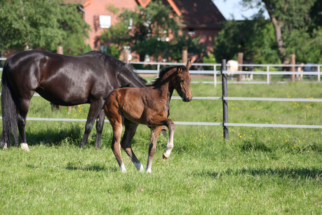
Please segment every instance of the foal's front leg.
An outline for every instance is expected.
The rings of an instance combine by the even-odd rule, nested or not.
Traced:
[[[174,122],[170,119],[168,119],[167,122],[167,126],[169,130],[169,135],[167,144],[166,151],[163,155],[163,160],[167,160],[167,157],[168,159],[174,146],[174,134],[175,126]]]
[[[152,162],[154,154],[155,154],[157,139],[162,129],[162,126],[158,126],[151,129],[151,135],[149,147],[148,158],[147,162],[146,171],[147,173],[151,173]]]

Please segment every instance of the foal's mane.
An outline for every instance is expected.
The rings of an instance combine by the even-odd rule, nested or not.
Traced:
[[[134,72],[134,68],[129,64],[123,62],[111,56],[106,54],[99,51],[91,51],[84,54],[82,55],[90,55],[99,58],[106,64],[107,64],[110,62],[112,62],[115,66],[116,71],[122,72],[122,71],[126,70],[134,74],[134,77],[138,78],[139,82],[141,82],[144,86],[146,82],[146,81],[136,73]]]
[[[182,68],[184,70],[187,68],[184,66],[168,66],[170,67],[165,67],[160,70],[158,78],[154,80],[154,83],[153,81],[152,86],[158,86],[156,85],[162,84],[162,82],[164,79],[164,77],[168,72],[169,71],[174,68]]]

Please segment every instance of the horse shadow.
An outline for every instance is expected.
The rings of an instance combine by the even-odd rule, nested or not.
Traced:
[[[119,170],[115,167],[107,168],[106,165],[102,164],[95,164],[87,165],[83,165],[79,163],[73,163],[69,162],[65,168],[65,169],[69,170],[78,171],[91,171],[96,172],[105,171],[116,172]]]
[[[27,131],[26,133],[28,144],[29,145],[33,146],[42,144],[48,146],[59,146],[65,144],[79,146],[83,136],[84,131],[83,128],[76,125],[71,125],[69,128],[57,130],[57,128],[45,128],[47,129],[40,131],[42,132],[31,131]],[[89,138],[88,145],[95,145],[95,139],[97,138]],[[95,132],[93,128],[93,131],[91,132],[90,137],[95,136],[96,136],[96,130]]]
[[[248,169],[244,168],[243,169],[237,170],[228,169],[224,171],[220,172],[210,171],[204,171],[196,172],[192,174],[193,176],[204,177],[218,178],[222,175],[235,175],[233,176],[240,175],[249,175],[254,177],[257,176],[275,176],[283,178],[300,179],[304,179],[309,178],[313,179],[317,177],[322,177],[322,169],[316,168],[274,168],[276,169],[270,168],[265,169],[259,168],[260,169],[252,168]]]

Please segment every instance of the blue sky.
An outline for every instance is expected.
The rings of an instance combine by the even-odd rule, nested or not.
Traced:
[[[232,15],[233,13],[235,20],[244,20],[243,16],[249,18],[254,14],[258,12],[258,10],[256,9],[247,9],[243,8],[240,4],[241,0],[212,0],[221,12],[226,19],[232,19],[231,13]],[[266,18],[269,18],[269,16],[267,12],[264,13],[266,14],[264,14]]]

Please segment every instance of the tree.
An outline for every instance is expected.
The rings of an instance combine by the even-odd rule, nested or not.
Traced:
[[[70,54],[78,54],[81,47],[85,48],[84,40],[87,35],[88,26],[81,17],[81,13],[78,13],[76,5],[62,5],[60,0],[18,0],[12,1],[4,0],[0,0],[0,50],[6,50],[13,49],[18,51],[37,48],[37,47],[51,51],[56,51],[57,45],[64,45],[65,53]]]
[[[244,52],[244,60],[250,60],[256,63],[275,63],[279,61],[279,58],[277,48],[275,41],[274,30],[273,25],[261,16],[257,16],[250,20],[241,21],[229,20],[227,21],[215,41],[214,51],[216,59],[237,59],[237,52]]]
[[[140,57],[140,61],[144,61],[145,56],[148,55],[155,58],[157,61],[159,57],[169,59],[173,59],[177,60],[181,59],[181,51],[183,46],[188,46],[190,52],[194,50],[198,55],[201,46],[196,42],[199,39],[192,39],[186,36],[179,36],[180,28],[180,19],[176,14],[171,12],[171,9],[160,1],[151,1],[147,7],[145,8],[138,6],[135,11],[131,11],[124,9],[118,16],[119,21],[109,29],[104,32],[101,37],[101,41],[104,43],[116,44],[121,49],[125,46],[130,46],[132,51],[137,53]],[[119,10],[109,4],[108,9],[109,10],[114,13],[118,13]],[[170,42],[169,40],[170,34],[174,37]]]
[[[59,43],[59,45],[62,45],[64,50],[64,54],[73,55],[77,55],[81,54],[86,51],[89,47],[86,47],[85,39],[88,38],[88,31],[90,30],[90,26],[82,18],[82,12],[79,11],[76,4],[71,4],[67,5],[60,5],[60,15],[57,20],[59,25],[59,29],[64,32],[62,39]]]
[[[280,57],[283,60],[286,55],[286,50],[284,44],[284,39],[290,34],[293,29],[298,29],[304,27],[310,18],[309,13],[312,6],[316,0],[241,0],[243,5],[246,7],[257,7],[262,10],[266,9],[270,17],[270,19],[274,27],[276,40],[277,45]]]

